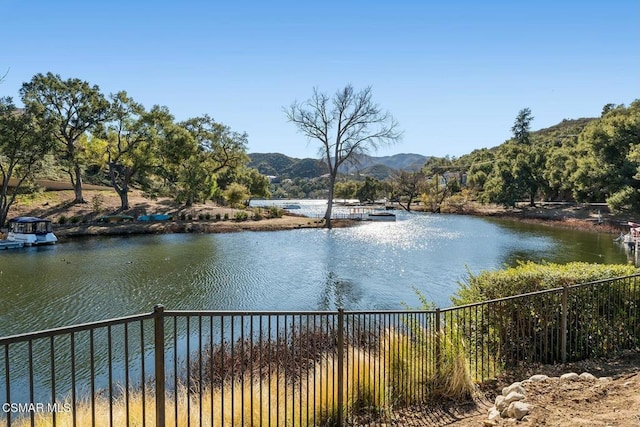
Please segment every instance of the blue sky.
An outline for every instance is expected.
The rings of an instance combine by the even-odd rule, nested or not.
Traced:
[[[305,101],[315,87],[330,94],[350,83],[357,89],[373,86],[373,100],[397,119],[404,134],[403,142],[377,151],[377,156],[405,152],[439,156],[460,156],[478,148],[497,146],[510,137],[510,129],[519,110],[528,106],[534,115],[532,130],[548,127],[566,118],[597,117],[606,103],[627,104],[640,97],[640,4],[637,0],[473,1],[283,1],[110,1],[0,0],[0,73],[9,72],[0,87],[0,96],[13,96],[17,101],[20,86],[35,74],[51,72],[97,84],[105,94],[124,90],[148,108],[155,104],[166,105],[179,121],[206,113],[235,130],[249,134],[249,152],[279,152],[295,157],[317,157],[318,144],[306,140],[286,118],[282,110],[295,100]]]

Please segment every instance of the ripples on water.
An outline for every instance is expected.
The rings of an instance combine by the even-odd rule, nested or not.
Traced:
[[[398,222],[369,222],[351,228],[199,235],[186,234],[82,239],[49,247],[0,252],[0,282],[3,292],[0,302],[0,336],[150,311],[155,304],[162,303],[169,309],[307,310],[334,309],[340,305],[348,309],[392,309],[420,305],[415,289],[440,306],[448,306],[450,296],[467,273],[513,265],[519,258],[565,262],[572,258],[610,262],[624,262],[624,254],[617,254],[608,238],[600,242],[589,234],[558,235],[539,229],[519,229],[507,224],[470,217],[398,213]],[[317,203],[305,207],[311,212],[322,212],[324,205]]]

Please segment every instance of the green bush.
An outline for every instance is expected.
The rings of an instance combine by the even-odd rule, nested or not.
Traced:
[[[245,221],[248,219],[248,215],[247,212],[243,211],[239,211],[235,213],[234,219],[237,221]]]
[[[637,281],[621,280],[606,280],[635,274],[638,270],[630,265],[609,265],[575,262],[563,264],[524,262],[515,267],[499,271],[485,271],[477,275],[470,274],[451,300],[458,305],[500,299],[485,305],[486,313],[478,318],[477,309],[453,311],[451,323],[461,326],[469,348],[474,349],[477,342],[491,343],[488,347],[490,355],[495,355],[501,366],[515,366],[522,363],[557,363],[562,361],[561,332],[561,319],[566,316],[569,336],[566,351],[567,361],[582,360],[591,357],[600,357],[636,344],[638,335],[637,318],[632,309],[640,304]],[[563,287],[568,287],[565,306],[562,291],[528,294],[524,294]],[[587,286],[571,286],[603,281]],[[520,295],[516,298],[501,299],[499,298]]]
[[[216,213],[215,215],[215,219],[216,221],[220,221],[221,219],[221,215],[220,213]]]
[[[81,218],[77,216],[74,216],[70,218],[69,221],[71,224],[76,224],[81,222]]]
[[[253,220],[257,220],[255,221],[261,220],[263,219],[262,212],[261,214],[260,210],[258,210],[254,212],[253,216]]]
[[[228,220],[229,219],[229,215],[230,214],[226,213],[224,215],[224,220]]]
[[[206,213],[205,216],[205,220],[209,221],[210,219],[211,221],[211,215],[210,213]]]
[[[62,225],[67,223],[67,217],[63,215],[61,215],[58,220],[58,223]]]
[[[461,305],[554,288],[631,275],[638,271],[635,267],[628,265],[616,265],[594,264],[582,262],[573,262],[565,264],[547,263],[538,264],[530,261],[521,262],[515,267],[494,271],[484,271],[476,275],[469,272],[465,282],[458,282],[459,288],[457,292],[451,299],[454,304]]]
[[[280,218],[283,216],[284,212],[284,210],[276,206],[271,206],[269,210],[269,216],[272,218]]]

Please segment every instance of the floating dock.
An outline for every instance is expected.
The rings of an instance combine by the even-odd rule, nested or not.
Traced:
[[[25,245],[23,244],[25,243],[18,241],[0,240],[0,250],[6,249],[21,248]]]

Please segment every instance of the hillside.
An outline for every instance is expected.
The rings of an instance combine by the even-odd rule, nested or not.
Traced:
[[[289,157],[280,153],[249,153],[250,162],[249,167],[258,169],[262,174],[292,179],[299,178],[315,178],[327,173],[326,167],[320,160],[309,158],[300,159]],[[407,154],[403,153],[390,156],[377,157],[365,155],[360,157],[355,164],[343,166],[341,173],[351,174],[356,173],[381,179],[386,178],[398,170],[416,170],[422,167],[428,158],[418,154]]]

